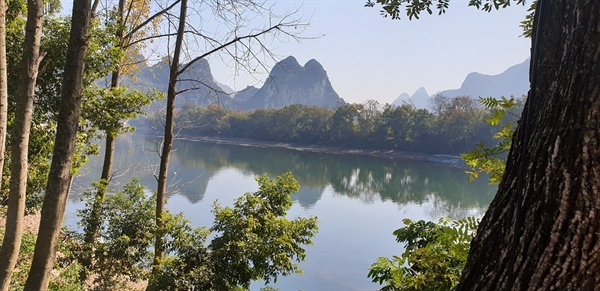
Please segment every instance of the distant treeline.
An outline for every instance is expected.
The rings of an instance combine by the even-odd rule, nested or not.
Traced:
[[[436,96],[431,103],[431,111],[424,109],[418,109],[408,103],[400,106],[382,105],[372,100],[362,104],[346,104],[335,110],[312,106],[293,105],[278,109],[262,109],[246,112],[211,106],[207,107],[185,106],[175,114],[176,126],[180,134],[187,136],[243,138],[265,141],[362,149],[388,149],[429,153],[452,154],[463,153],[473,148],[477,142],[491,143],[496,129],[484,122],[491,112],[469,97],[448,98],[443,96]],[[510,118],[517,119],[510,114]]]

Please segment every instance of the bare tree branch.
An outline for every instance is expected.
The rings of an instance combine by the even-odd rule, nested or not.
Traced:
[[[124,36],[124,38],[129,38],[138,31],[156,18],[162,15],[168,11],[181,2],[181,0],[175,0],[172,4],[165,8],[157,12],[153,15],[149,17],[143,22],[137,26],[135,27]]]

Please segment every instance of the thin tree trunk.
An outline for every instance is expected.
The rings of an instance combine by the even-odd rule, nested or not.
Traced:
[[[105,184],[100,187],[96,195],[92,209],[90,220],[90,227],[86,230],[84,243],[89,244],[93,243],[97,234],[100,224],[100,214],[102,210],[106,194],[112,167],[112,162],[114,154],[115,139],[110,134],[106,136],[105,150],[105,154],[103,168],[102,173],[100,178]]]
[[[180,13],[178,31],[172,61],[171,59],[169,81],[167,95],[167,103],[164,136],[164,140],[161,155],[161,160],[159,168],[159,172],[156,202],[156,225],[155,250],[154,259],[152,269],[152,274],[157,274],[160,269],[160,259],[162,259],[164,251],[164,239],[158,230],[162,229],[163,225],[163,215],[165,203],[165,198],[167,187],[167,173],[173,141],[173,123],[174,103],[176,95],[176,86],[177,82],[180,56],[181,53],[186,19],[187,7],[187,0],[181,0]],[[156,290],[156,287],[150,281],[147,290]]]
[[[39,51],[43,19],[43,0],[32,0],[27,3],[28,11],[23,54],[20,65],[20,76],[21,80],[16,97],[16,109],[12,135],[11,150],[11,175],[9,185],[9,195],[5,234],[0,253],[0,290],[9,290],[12,273],[18,258],[22,237],[26,195],[26,187],[28,168],[28,150],[29,138],[33,109],[36,82],[39,64],[42,58]],[[3,72],[6,73],[5,66]],[[7,118],[4,113],[3,118]]]
[[[114,154],[115,136],[109,132],[105,132],[106,136],[105,145],[105,151],[102,170],[100,180],[105,184],[99,187],[94,200],[90,217],[89,228],[85,230],[84,242],[86,250],[82,261],[83,269],[80,275],[80,280],[85,281],[87,274],[87,269],[91,266],[93,249],[92,245],[96,238],[101,222],[101,214],[109,184]],[[119,47],[123,49],[123,31],[124,21],[123,16],[125,4],[125,0],[119,0],[118,7],[118,26],[115,35],[119,40]],[[112,73],[110,87],[111,90],[120,86],[120,79],[121,73],[119,65]],[[98,4],[95,1],[93,7]]]
[[[70,173],[74,151],[74,144],[77,132],[81,110],[81,103],[83,87],[83,79],[89,32],[91,12],[91,0],[74,0],[73,5],[70,36],[67,52],[67,60],[64,72],[60,108],[58,117],[56,137],[52,161],[41,216],[41,221],[30,271],[25,286],[25,290],[46,290],[49,282],[49,276],[53,266],[58,238],[63,221],[66,203],[70,189],[71,177]]]
[[[102,170],[100,179],[106,183],[105,187],[101,187],[99,188],[95,198],[90,219],[91,222],[90,227],[85,234],[85,243],[90,244],[94,241],[100,224],[100,215],[108,187],[110,177],[112,170],[112,164],[114,155],[115,137],[112,132],[105,132],[106,136],[105,145],[105,151]],[[120,41],[120,46],[122,46],[123,40],[122,42],[123,30],[122,31],[123,22],[124,0],[120,0],[118,8],[119,18],[119,29],[117,29],[116,36]],[[114,89],[120,87],[120,70],[118,67],[112,72],[110,89]]]
[[[7,6],[5,0],[0,0],[0,190],[2,186],[1,176],[2,178],[5,156],[5,151],[7,127],[7,109],[8,105],[7,96],[8,96],[7,89],[7,74],[6,51],[6,12]]]
[[[109,183],[111,172],[114,153],[115,139],[109,134],[107,134],[105,145],[105,153],[103,167],[100,180],[101,185],[98,187],[96,195],[94,199],[90,216],[88,228],[85,229],[84,242],[84,247],[85,251],[83,255],[84,256],[81,261],[83,268],[80,274],[80,280],[84,282],[87,278],[87,272],[92,264],[93,256],[93,243],[95,242],[101,223],[101,215]]]
[[[505,173],[496,196],[482,221],[472,246],[458,290],[598,290],[600,283],[600,27],[600,0],[561,0],[549,1],[539,0],[534,27],[531,69],[531,88],[521,121],[514,136]]]

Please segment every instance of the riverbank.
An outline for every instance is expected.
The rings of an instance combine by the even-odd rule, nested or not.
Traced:
[[[175,139],[182,140],[218,144],[232,145],[249,147],[266,148],[276,148],[306,152],[321,153],[343,155],[354,155],[409,161],[418,161],[453,167],[463,168],[467,168],[466,164],[459,156],[455,155],[429,154],[391,150],[363,149],[355,149],[339,147],[321,146],[277,142],[261,141],[241,138],[184,136],[180,136]]]

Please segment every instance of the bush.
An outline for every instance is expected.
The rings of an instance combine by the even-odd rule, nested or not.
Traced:
[[[468,255],[470,244],[480,220],[470,217],[456,221],[451,221],[447,219],[440,219],[438,224],[421,220],[416,222],[409,219],[403,221],[406,226],[395,231],[396,240],[405,244],[405,252],[400,256],[394,256],[390,259],[381,256],[377,262],[371,265],[368,275],[375,282],[385,286],[381,290],[451,290],[455,288],[459,280]]]

